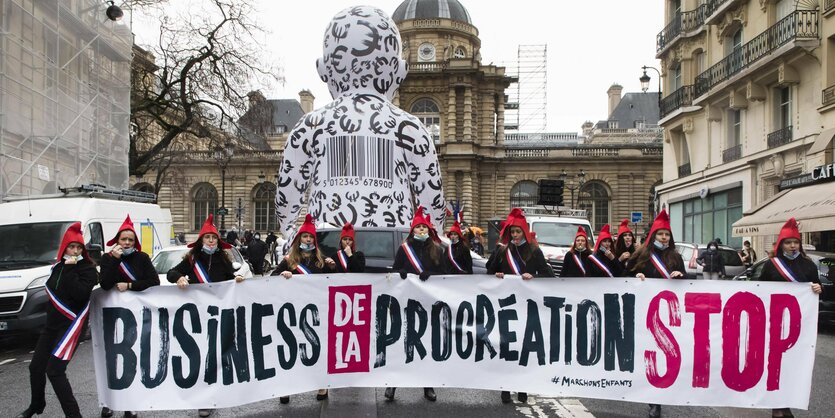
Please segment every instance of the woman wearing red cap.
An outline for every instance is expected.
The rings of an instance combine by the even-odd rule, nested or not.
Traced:
[[[470,249],[469,242],[466,236],[462,233],[459,222],[455,221],[446,236],[450,239],[450,244],[445,251],[445,260],[447,264],[449,273],[454,274],[473,274],[472,264],[473,265]]]
[[[495,250],[488,262],[487,273],[502,279],[508,274],[521,276],[523,280],[529,280],[535,277],[553,277],[552,271],[547,264],[543,254],[529,228],[525,216],[521,209],[513,208],[505,221]],[[501,391],[501,399],[503,403],[511,403],[511,391]],[[518,401],[523,403],[527,401],[528,396],[526,392],[518,392],[517,397]]]
[[[594,249],[592,253],[588,255],[586,262],[587,270],[587,277],[619,277],[622,272],[622,267],[612,250],[613,242],[610,231],[610,227],[607,223],[601,229],[597,237],[597,241]]]
[[[424,207],[418,207],[411,224],[411,229],[409,234],[398,249],[392,269],[400,275],[401,279],[406,279],[409,273],[418,275],[421,281],[426,281],[431,275],[446,274],[445,268],[442,256],[443,252],[438,235],[431,223],[429,216],[424,215]],[[433,388],[427,386],[424,390],[424,397],[430,401],[436,401],[436,394]],[[384,394],[389,401],[395,398],[396,387],[387,387]]]
[[[635,240],[635,236],[633,232],[629,227],[629,219],[623,219],[620,224],[617,233],[614,252],[617,259],[621,265],[621,269],[625,268],[626,263],[636,249]]]
[[[287,279],[293,278],[294,274],[306,275],[336,272],[336,264],[332,258],[324,256],[319,248],[316,233],[316,228],[311,215],[307,214],[304,222],[292,242],[288,253],[273,272],[273,276],[281,276]],[[324,400],[328,398],[328,389],[320,389],[316,396],[316,400]],[[279,399],[282,404],[289,404],[290,396],[281,396]]]
[[[365,258],[363,252],[356,250],[355,231],[351,223],[347,223],[343,226],[340,238],[340,248],[330,259],[336,260],[335,268],[337,272],[342,273],[355,272],[364,272],[365,268]]]
[[[580,225],[576,234],[573,246],[565,255],[563,262],[563,266],[560,275],[561,278],[581,277],[586,277],[588,273],[587,263],[587,259],[591,252],[588,248],[588,235],[584,228]]]
[[[115,287],[118,291],[123,292],[128,290],[135,291],[140,291],[160,284],[159,277],[148,255],[141,251],[141,244],[137,239],[137,235],[129,215],[128,215],[114,238],[107,242],[107,246],[113,246],[110,252],[104,255],[101,260],[100,284],[102,289],[109,290]],[[109,417],[113,415],[113,411],[104,406],[101,411],[101,417]],[[135,417],[138,415],[131,411],[126,411],[124,417]]]
[[[814,293],[820,294],[822,290],[818,268],[812,260],[805,254],[800,241],[801,237],[796,219],[791,217],[782,227],[772,254],[768,262],[764,265],[760,280],[765,281],[788,282],[798,282],[811,283],[811,288]],[[787,408],[772,409],[772,417],[793,417],[791,410]]]
[[[242,282],[245,278],[235,274],[232,262],[225,250],[230,249],[231,245],[219,239],[219,234],[213,223],[213,215],[209,215],[202,228],[196,241],[187,246],[192,249],[184,256],[182,261],[167,273],[167,280],[175,284],[181,289],[187,289],[188,285],[229,281]],[[213,414],[214,409],[199,409],[198,414],[202,417],[207,417]]]
[[[45,289],[51,303],[47,306],[46,323],[37,341],[29,368],[30,374],[31,396],[30,404],[26,410],[17,415],[18,418],[27,418],[43,413],[46,404],[45,393],[46,380],[48,376],[66,417],[82,417],[80,410],[66,375],[66,368],[75,350],[89,311],[89,301],[92,290],[97,282],[98,275],[94,264],[85,250],[80,221],[71,225],[65,233],[57,254],[57,260],[45,285]]]

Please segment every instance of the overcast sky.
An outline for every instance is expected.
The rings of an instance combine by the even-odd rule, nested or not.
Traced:
[[[547,78],[547,131],[552,132],[578,132],[583,122],[589,120],[594,122],[607,118],[607,88],[616,82],[624,86],[624,92],[640,92],[641,65],[659,67],[655,56],[655,38],[664,25],[662,0],[593,0],[571,1],[514,0],[510,1],[460,0],[469,13],[481,40],[482,64],[515,64],[518,45],[546,44],[548,55]],[[347,7],[363,4],[374,5],[392,14],[402,0],[315,0],[297,1],[253,0],[260,12],[257,19],[270,32],[264,52],[283,67],[285,85],[261,86],[267,98],[298,98],[297,93],[304,88],[314,93],[316,107],[323,106],[330,98],[326,85],[320,81],[315,69],[315,59],[321,55],[323,33],[333,15]],[[158,24],[134,13],[133,26],[139,45],[154,43],[155,35],[149,28]],[[657,73],[650,71],[650,91],[657,91]],[[170,0],[174,7],[186,0]]]

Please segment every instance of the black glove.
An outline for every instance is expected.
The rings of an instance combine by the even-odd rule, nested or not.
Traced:
[[[407,274],[406,270],[399,270],[399,272],[400,278],[405,280],[407,278]]]
[[[419,277],[421,281],[427,281],[430,276],[431,275],[427,272],[424,272],[420,273]]]

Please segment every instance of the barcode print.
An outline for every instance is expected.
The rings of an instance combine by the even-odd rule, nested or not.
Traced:
[[[384,138],[363,136],[335,136],[327,139],[326,150],[328,157],[328,178],[343,177],[374,178],[389,180],[393,180],[394,162],[392,141]]]

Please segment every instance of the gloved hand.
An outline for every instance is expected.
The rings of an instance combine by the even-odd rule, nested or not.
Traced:
[[[399,270],[399,272],[400,278],[405,280],[407,278],[407,274],[406,270]]]
[[[431,275],[427,272],[424,272],[420,273],[419,277],[421,281],[427,281],[430,276]]]

